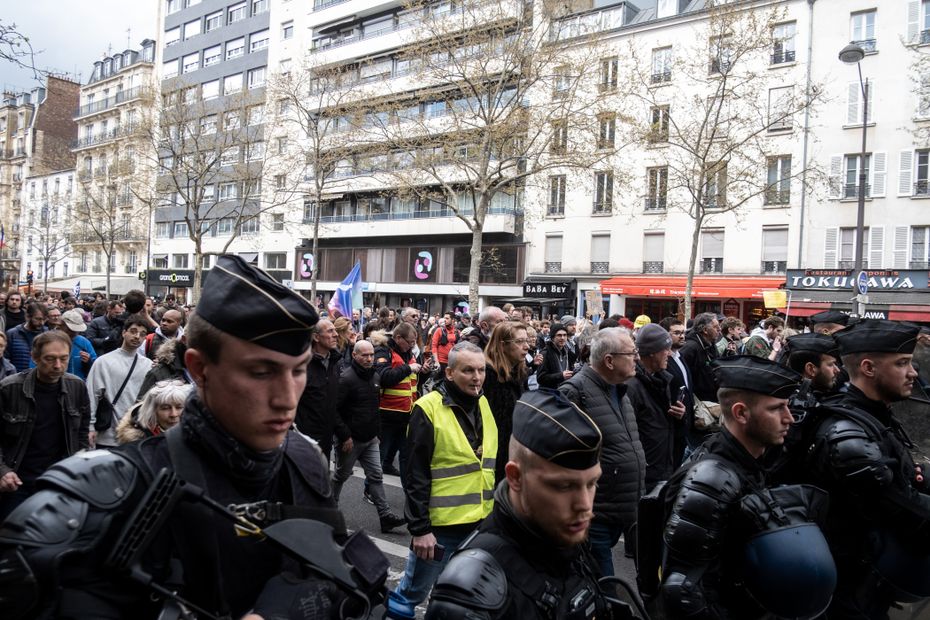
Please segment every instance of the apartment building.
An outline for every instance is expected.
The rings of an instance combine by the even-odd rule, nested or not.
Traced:
[[[76,284],[84,291],[108,289],[111,294],[121,294],[140,286],[138,272],[145,269],[153,198],[154,171],[142,125],[157,96],[155,69],[156,42],[146,38],[139,47],[104,57],[94,63],[89,80],[81,87],[80,104],[73,111],[74,122],[78,124],[78,134],[71,144],[76,175],[75,219],[71,228],[70,240],[73,253],[70,266],[71,281],[58,283],[60,287],[72,290]]]
[[[75,267],[71,243],[73,239],[72,232],[76,226],[75,209],[75,168],[26,177],[21,195],[22,214],[19,231],[23,246],[23,257],[19,274],[19,281],[25,281],[27,272],[33,271],[33,290],[59,291],[64,290],[73,291],[74,282],[65,282]]]
[[[0,285],[4,288],[15,287],[23,267],[24,248],[22,232],[23,200],[22,196],[26,179],[31,176],[40,176],[74,167],[69,148],[70,143],[76,136],[77,128],[71,117],[78,100],[79,85],[69,80],[49,75],[45,86],[19,93],[4,93],[0,105],[0,220],[4,233],[4,247],[0,249]]]

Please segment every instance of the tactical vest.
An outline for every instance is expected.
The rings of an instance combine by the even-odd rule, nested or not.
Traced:
[[[417,394],[417,374],[412,372],[404,380],[389,388],[382,388],[379,407],[384,410],[397,411],[404,413],[410,413]],[[391,350],[391,368],[395,368],[406,364],[397,351]]]
[[[444,526],[479,522],[492,511],[497,447],[497,428],[486,397],[479,398],[479,409],[482,421],[482,444],[479,455],[475,454],[458,421],[452,408],[443,404],[443,394],[434,391],[419,399],[417,403],[432,424],[434,431],[434,448],[431,463],[431,489],[429,511],[432,526]]]

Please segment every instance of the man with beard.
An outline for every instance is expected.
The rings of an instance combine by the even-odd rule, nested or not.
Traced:
[[[584,541],[593,516],[595,488],[601,473],[599,458],[601,435],[596,424],[588,415],[557,392],[527,392],[515,406],[506,477],[496,488],[494,509],[456,553],[436,583],[426,615],[427,620],[473,618],[530,620],[535,619],[609,617],[609,604],[597,584],[597,564]],[[490,589],[481,586],[485,580],[507,586]]]
[[[144,353],[151,360],[155,361],[157,352],[161,345],[168,340],[180,338],[184,331],[182,326],[183,316],[182,312],[178,310],[171,309],[164,311],[159,322],[159,326],[152,332],[147,335],[144,342]]]
[[[841,370],[839,364],[839,353],[834,337],[818,333],[807,333],[790,337],[785,344],[788,352],[787,366],[802,375],[803,378],[809,380],[811,391],[819,400],[833,393],[840,387],[837,382]]]
[[[914,446],[891,411],[891,404],[910,397],[917,374],[911,362],[920,329],[915,325],[883,320],[865,320],[834,334],[844,366],[851,379],[845,391],[821,402],[822,413],[806,462],[810,481],[830,493],[830,507],[825,531],[838,567],[839,581],[827,618],[886,618],[892,603],[902,600],[915,601],[930,595],[930,497],[923,467],[915,465],[910,453]]]
[[[9,330],[25,322],[26,316],[23,306],[23,296],[17,291],[12,291],[7,296],[5,304],[4,317],[5,330]]]

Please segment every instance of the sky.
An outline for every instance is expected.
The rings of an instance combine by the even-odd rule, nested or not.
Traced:
[[[146,38],[156,39],[156,13],[158,0],[0,0],[0,19],[4,25],[16,24],[17,30],[29,38],[37,53],[35,63],[37,67],[71,74],[84,84],[91,74],[93,62],[109,51],[113,53],[129,48],[138,49],[142,40]],[[29,90],[38,84],[30,71],[0,61],[0,86],[17,90]],[[130,38],[127,46],[127,28]]]

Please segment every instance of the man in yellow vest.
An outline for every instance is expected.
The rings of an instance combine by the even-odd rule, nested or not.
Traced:
[[[406,516],[413,539],[404,574],[396,591],[391,594],[390,606],[397,611],[408,610],[425,600],[432,586],[454,550],[493,509],[495,458],[497,451],[497,428],[486,398],[482,394],[485,371],[485,357],[480,348],[468,342],[459,342],[450,352],[443,382],[433,391],[416,401],[411,414],[407,440],[408,458],[405,474]]]

